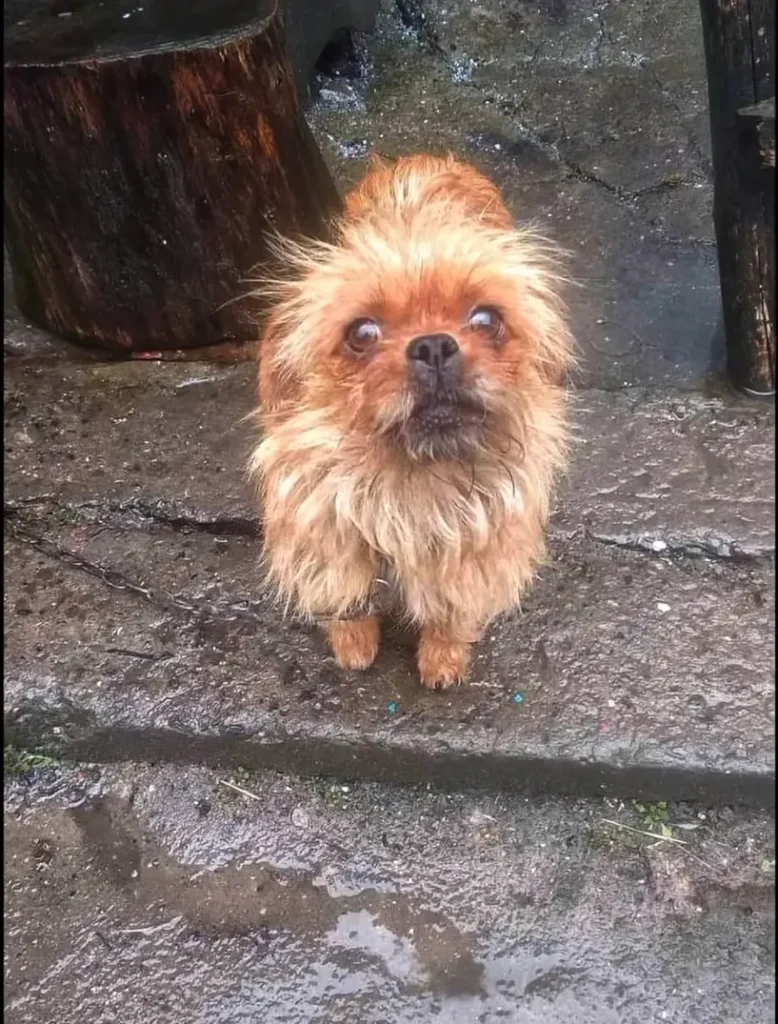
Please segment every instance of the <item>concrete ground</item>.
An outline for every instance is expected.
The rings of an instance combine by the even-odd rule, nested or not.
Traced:
[[[772,821],[759,816],[680,806],[638,809],[615,801],[564,802],[435,792],[425,787],[395,789],[374,784],[335,785],[266,774],[212,772],[206,768],[119,766],[43,770],[6,786],[5,831],[6,1020],[11,1024],[261,1024],[498,1024],[764,1024],[775,1020],[773,998],[775,853]],[[645,834],[663,812],[672,841]]]
[[[681,0],[544,0],[533,4],[498,0],[404,0],[399,4],[384,3],[367,54],[367,73],[363,81],[327,80],[309,118],[339,185],[357,180],[371,148],[390,156],[422,149],[449,150],[477,164],[500,184],[517,218],[536,220],[571,251],[571,271],[583,287],[570,298],[583,362],[580,384],[612,388],[628,384],[664,383],[673,387],[696,387],[723,368],[723,352],[715,246],[711,217],[712,189],[705,67],[698,6]]]
[[[774,804],[774,487],[771,408],[739,399],[631,389],[581,392],[576,404],[578,449],[551,526],[552,560],[521,612],[496,624],[478,649],[470,685],[446,694],[428,694],[418,685],[407,637],[388,634],[378,663],[363,676],[339,672],[316,631],[284,619],[270,601],[258,572],[257,512],[242,469],[251,441],[254,368],[125,363],[32,365],[9,361],[5,379],[6,728],[24,746],[39,744],[91,760],[144,757],[261,766],[353,777],[477,784],[558,792]]]
[[[470,685],[442,695],[420,691],[407,637],[390,628],[377,666],[362,677],[338,672],[316,632],[279,618],[257,575],[257,513],[242,470],[251,441],[253,368],[246,364],[106,362],[29,326],[15,309],[6,270],[5,457],[6,1013],[10,1023],[416,1022],[767,1024],[774,1021],[774,407],[734,397],[722,383],[704,71],[697,8],[677,0],[552,0],[534,5],[487,0],[386,1],[363,55],[363,78],[323,77],[308,118],[342,189],[357,178],[371,146],[388,153],[448,148],[477,162],[502,185],[517,217],[538,218],[569,247],[581,287],[570,296],[583,365],[576,381],[574,459],[551,522],[551,560],[522,613],[497,624],[478,649]]]

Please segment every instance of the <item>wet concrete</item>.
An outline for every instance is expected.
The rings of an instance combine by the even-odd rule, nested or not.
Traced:
[[[92,504],[94,515],[137,515],[217,531],[253,533],[257,515],[243,471],[256,428],[244,419],[255,405],[255,370],[252,364],[231,368],[201,364],[169,365],[154,363],[80,365],[32,364],[7,358],[4,389],[6,500],[34,505],[44,498],[72,509]],[[590,534],[607,543],[685,553],[702,552],[721,557],[770,557],[775,551],[774,406],[739,399],[724,392],[708,394],[636,387],[617,392],[587,390],[574,395],[575,437],[570,468],[551,527],[562,538]]]
[[[697,7],[680,1],[552,0],[532,7],[493,0],[384,0],[375,36],[356,40],[362,75],[322,75],[308,117],[341,189],[359,177],[371,146],[387,154],[452,148],[498,180],[518,218],[536,218],[573,251],[573,271],[584,286],[570,296],[583,362],[577,399],[578,445],[551,527],[553,560],[521,616],[500,623],[480,648],[470,687],[443,695],[423,694],[415,683],[410,638],[392,633],[373,672],[361,677],[339,674],[315,632],[281,620],[266,599],[257,570],[257,518],[241,468],[251,439],[252,367],[110,365],[27,325],[15,310],[5,269],[5,726],[8,739],[114,763],[132,755],[160,762],[42,769],[5,788],[5,1015],[10,1024],[235,1024],[239,1022],[515,1024],[774,1024],[774,822],[728,803],[774,804],[774,410],[735,399],[711,384],[722,369],[704,71]],[[246,772],[258,764],[332,777],[312,780]],[[701,802],[635,810],[631,801],[683,796]],[[563,792],[621,794],[585,803],[553,799]],[[356,778],[407,783],[402,789]]]
[[[476,163],[500,184],[517,219],[537,221],[572,252],[572,272],[583,287],[570,297],[583,363],[580,384],[613,387],[642,382],[695,385],[721,370],[723,353],[713,226],[706,77],[698,8],[681,0],[645,3],[580,0],[515,5],[496,0],[427,0],[423,3],[383,3],[375,34],[366,40],[367,74],[352,82],[322,81],[322,93],[308,117],[337,182],[344,187],[359,177],[370,149],[392,156],[420,149],[449,150]]]
[[[219,775],[204,769],[161,769],[126,764],[103,770],[86,766],[44,771],[5,786],[6,1019],[9,1024],[175,1022],[285,1021],[289,1024],[414,1022],[544,1024],[639,1024],[668,1021],[678,1024],[766,1024],[773,1021],[775,848],[771,820],[672,804],[666,812],[674,842],[645,834],[642,812],[615,802],[562,803],[435,793],[424,788],[400,791],[367,784],[346,787],[294,781],[271,775]],[[249,796],[230,789],[223,782],[236,782]]]
[[[338,776],[573,791],[774,803],[773,491],[772,410],[733,399],[674,394],[587,392],[580,401],[578,452],[552,526],[552,561],[520,614],[498,622],[478,649],[469,686],[445,695],[423,693],[416,682],[409,637],[389,632],[376,667],[362,677],[338,671],[316,631],[282,619],[263,589],[257,562],[256,516],[240,468],[249,443],[249,427],[238,423],[251,406],[252,369],[123,365],[16,369],[6,374],[6,726],[27,745],[61,744],[89,759],[137,757],[259,765]]]

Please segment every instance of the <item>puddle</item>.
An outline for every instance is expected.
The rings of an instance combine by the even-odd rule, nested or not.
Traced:
[[[678,916],[678,888],[696,884],[680,872],[687,862],[651,867],[656,892],[648,902],[644,864],[637,849],[614,852],[571,846],[567,839],[583,827],[578,817],[521,800],[447,796],[355,784],[338,804],[328,802],[328,787],[268,774],[241,779],[253,800],[223,789],[218,775],[203,769],[132,767],[46,771],[28,788],[20,781],[6,788],[6,1018],[14,1024],[277,1024],[422,1024],[437,1019],[452,1024],[644,1024],[646,1000],[680,1023],[693,996],[709,1021],[713,1006],[722,1007],[728,1024],[768,1024],[762,1010],[770,1004],[770,914],[750,895],[748,916],[736,905]],[[736,934],[743,961],[727,973],[719,967]]]

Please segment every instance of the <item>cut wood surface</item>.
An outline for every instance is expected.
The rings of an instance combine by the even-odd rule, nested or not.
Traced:
[[[323,236],[340,200],[300,110],[286,45],[282,9],[273,1],[149,0],[137,6],[115,0],[77,5],[10,1],[5,8],[5,207],[6,238],[19,308],[32,323],[83,344],[120,352],[184,349],[256,338],[256,308],[235,300],[249,289],[245,279],[267,262],[267,231]]]

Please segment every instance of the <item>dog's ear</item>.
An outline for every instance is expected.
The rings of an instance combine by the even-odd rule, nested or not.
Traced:
[[[300,382],[288,368],[282,365],[279,359],[279,349],[284,329],[282,318],[278,315],[271,314],[265,324],[260,341],[257,347],[258,373],[258,396],[261,406],[268,411],[288,401],[293,401],[299,396]]]
[[[527,317],[526,334],[532,338],[536,371],[545,382],[554,386],[560,386],[564,384],[569,374],[576,366],[575,346],[567,320],[566,311],[553,286],[542,290],[542,294],[532,297],[531,314]]]
[[[546,382],[557,387],[564,386],[568,381],[572,372],[576,367],[577,363],[574,353],[572,340],[566,340],[560,344],[558,336],[546,350],[546,358],[540,367],[540,374]]]
[[[562,385],[577,364],[575,343],[570,328],[569,315],[564,295],[574,284],[567,271],[571,256],[556,243],[550,240],[531,226],[516,228],[501,236],[504,242],[502,268],[508,271],[516,286],[514,314],[518,333],[524,338],[527,357],[541,380],[552,385]]]
[[[391,164],[384,158],[374,151],[369,154],[366,172],[358,184],[347,193],[344,200],[344,210],[346,218],[352,220],[357,219],[372,209],[378,197],[384,192],[391,177]]]

